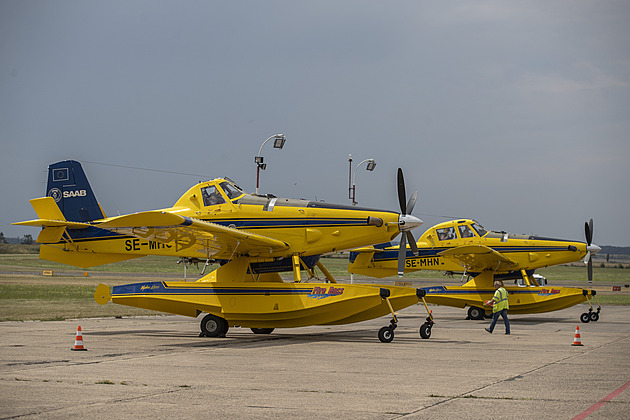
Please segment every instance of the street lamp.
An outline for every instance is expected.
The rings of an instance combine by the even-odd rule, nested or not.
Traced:
[[[371,171],[375,170],[376,163],[373,158],[366,159],[359,163],[355,169],[354,174],[352,174],[352,168],[351,170],[352,162],[352,156],[350,153],[349,158],[349,162],[350,170],[349,168],[350,176],[350,180],[351,186],[349,186],[349,197],[352,201],[352,205],[356,206],[359,202],[356,202],[356,187],[355,183],[356,173],[358,169],[363,163],[367,163],[366,170]]]
[[[257,156],[255,156],[255,162],[257,166],[256,195],[259,191],[260,170],[265,170],[267,165],[264,163],[264,159],[261,155],[262,149],[269,140],[274,139],[273,147],[277,149],[282,149],[286,141],[286,137],[282,134],[278,134],[271,136],[265,140],[262,144],[260,148]]]

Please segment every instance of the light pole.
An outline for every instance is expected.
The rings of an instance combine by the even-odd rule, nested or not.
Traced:
[[[362,164],[367,162],[366,170],[373,171],[376,165],[376,161],[372,158],[366,159],[359,163],[355,169],[354,173],[352,173],[352,155],[349,155],[349,164],[350,170],[349,168],[350,175],[349,173],[350,178],[349,183],[350,181],[351,186],[349,186],[349,197],[352,201],[352,205],[356,206],[358,203],[356,200],[356,187],[355,183],[356,173],[358,169]]]
[[[257,166],[256,192],[258,196],[259,188],[260,170],[266,170],[266,164],[264,163],[264,159],[261,155],[262,149],[269,140],[274,139],[273,147],[278,149],[282,149],[286,141],[286,137],[282,134],[276,134],[271,136],[265,140],[262,144],[260,148],[257,156],[255,156],[255,162]]]

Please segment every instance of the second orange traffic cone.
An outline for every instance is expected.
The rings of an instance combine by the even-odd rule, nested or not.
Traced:
[[[77,351],[87,351],[83,344],[82,335],[82,331],[80,326],[78,326],[78,329],[76,335],[74,347],[70,350]]]
[[[574,343],[573,341],[572,346],[582,346],[580,333],[579,330],[579,326],[577,326],[576,329],[574,339]]]

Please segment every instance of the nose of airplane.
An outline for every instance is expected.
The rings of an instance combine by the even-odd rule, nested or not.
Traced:
[[[409,231],[423,224],[422,220],[412,215],[408,215],[400,214],[399,219],[400,231]]]
[[[598,246],[594,244],[592,244],[587,246],[587,251],[591,253],[591,254],[595,254],[601,251],[601,247]]]

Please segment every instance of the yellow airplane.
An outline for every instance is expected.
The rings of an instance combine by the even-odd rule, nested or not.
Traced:
[[[86,268],[151,255],[162,255],[220,263],[220,267],[195,282],[145,282],[109,288],[102,284],[97,287],[95,299],[100,305],[108,302],[193,317],[206,313],[201,322],[202,336],[224,336],[230,326],[249,327],[256,333],[270,333],[274,328],[347,324],[392,314],[392,323],[379,331],[378,338],[384,342],[392,342],[397,322],[395,311],[420,302],[425,294],[424,290],[404,287],[352,284],[339,284],[318,259],[321,254],[388,241],[399,235],[413,239],[410,230],[420,225],[423,221],[411,215],[417,193],[407,203],[402,171],[398,169],[398,190],[402,213],[246,193],[227,177],[194,184],[172,207],[106,218],[78,161],[62,161],[49,166],[47,196],[30,200],[39,219],[15,223],[19,225],[43,227],[36,241],[41,243],[40,258]],[[429,337],[434,318],[430,314],[420,331],[423,338]],[[326,279],[308,284],[301,271],[308,273],[308,280],[317,279],[316,266]],[[293,271],[293,282],[285,284],[279,272]]]
[[[593,296],[597,303],[596,291],[570,287],[550,287],[539,284],[533,274],[536,269],[583,259],[588,265],[589,285],[592,280],[592,255],[602,249],[592,243],[593,223],[592,219],[585,224],[586,242],[569,241],[526,235],[517,235],[487,230],[474,220],[462,219],[440,223],[427,230],[410,249],[403,244],[399,246],[388,243],[356,249],[350,253],[349,272],[379,278],[421,270],[437,270],[449,273],[460,272],[473,278],[461,286],[441,286],[425,287],[427,303],[464,308],[469,306],[468,315],[469,319],[483,319],[487,310],[484,305],[494,294],[493,281],[497,279],[503,281],[521,279],[526,287],[508,286],[510,313],[520,314],[545,312],[559,310],[587,301],[590,307],[589,312],[581,315],[582,322],[598,321],[601,305],[595,313],[589,299]]]

